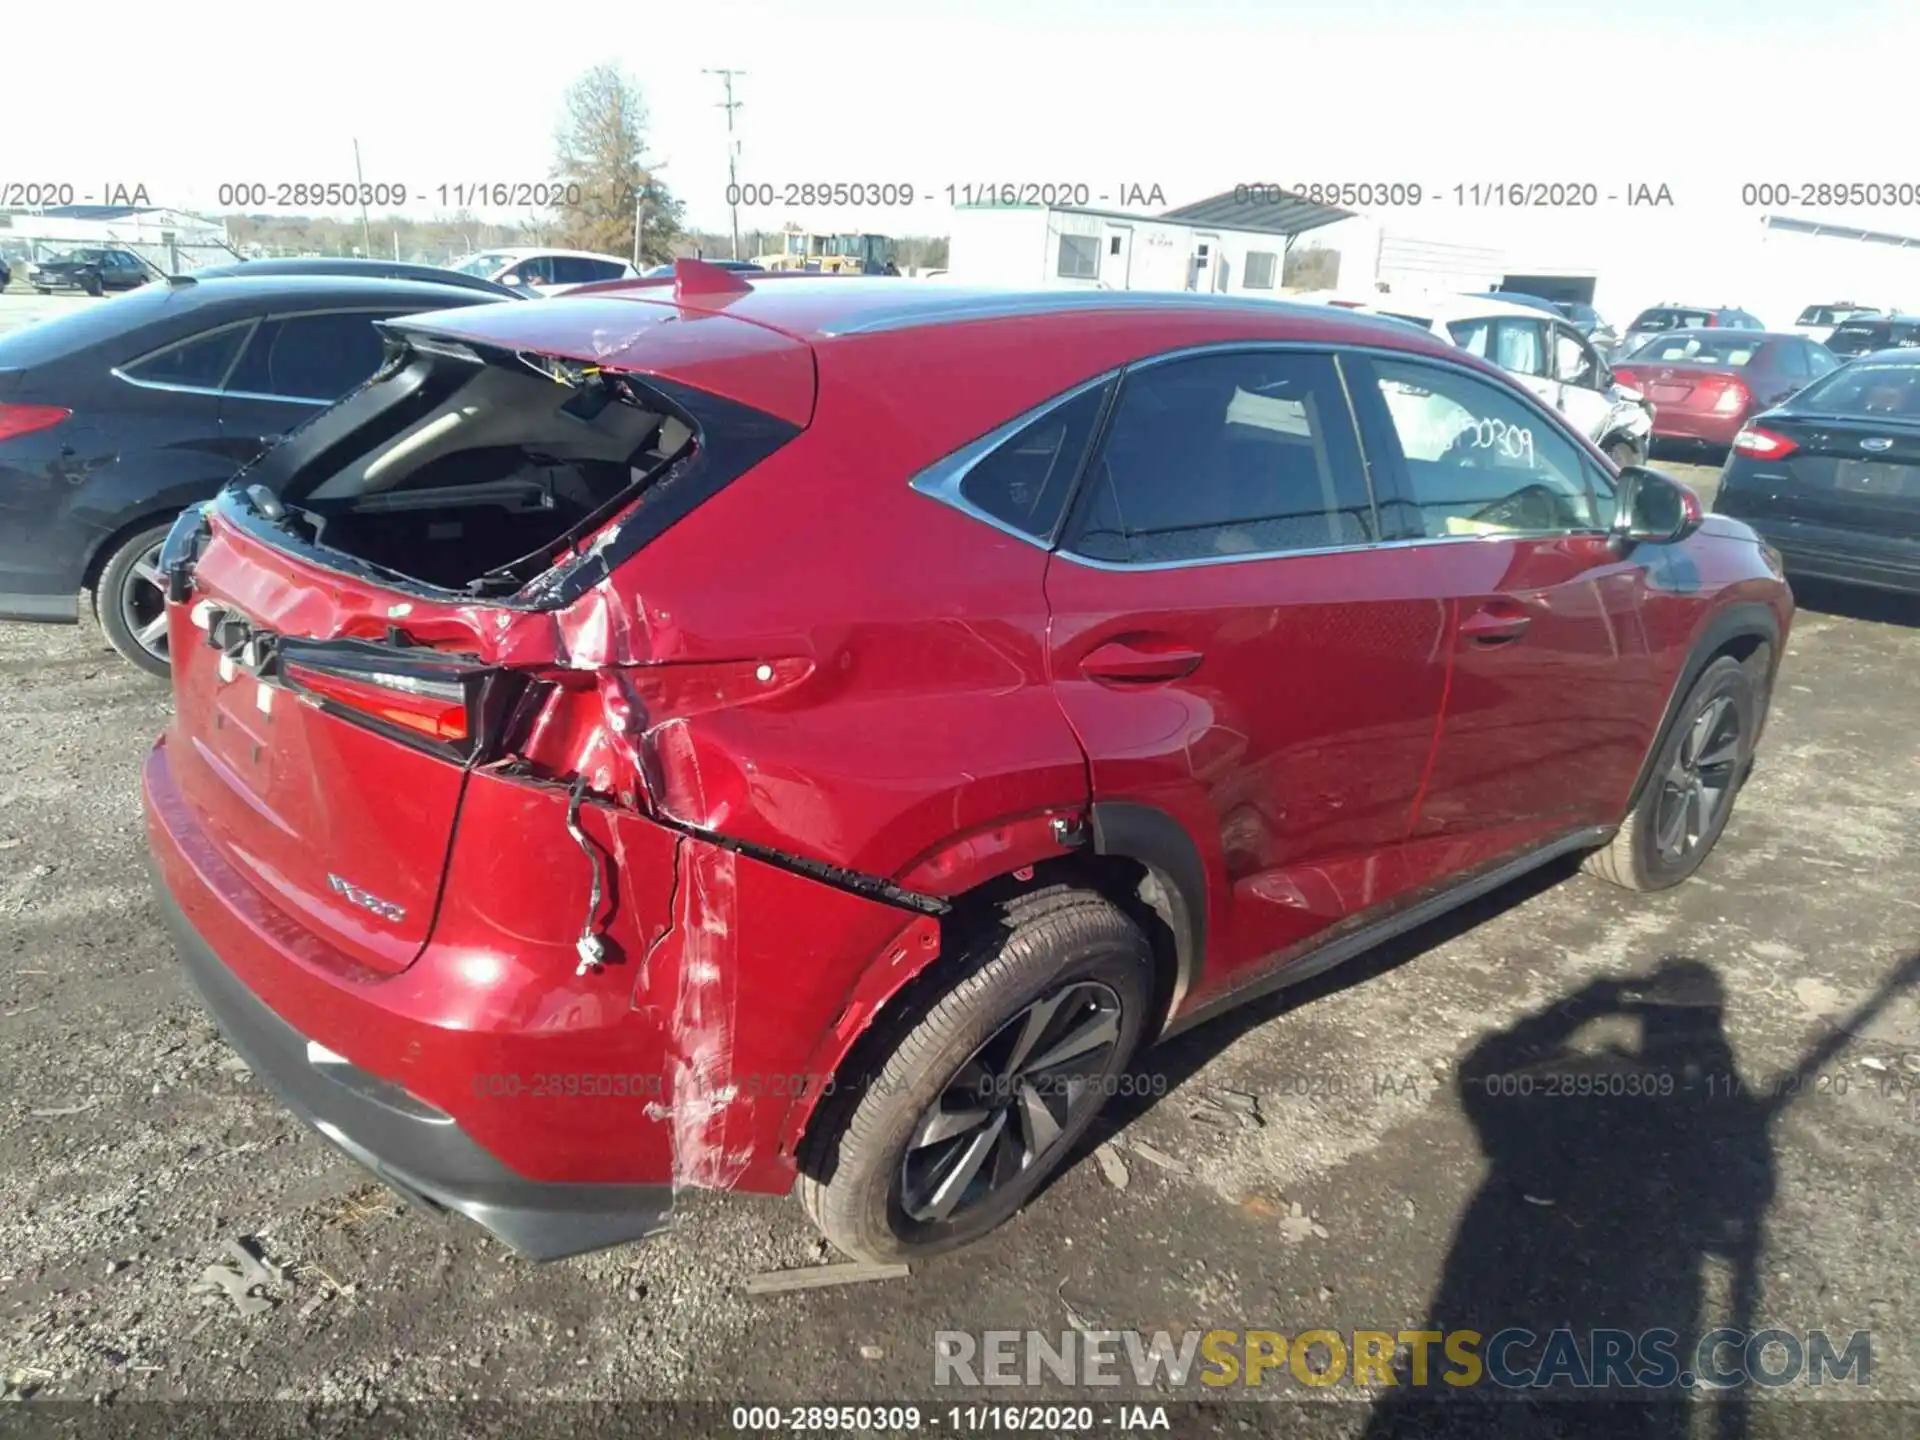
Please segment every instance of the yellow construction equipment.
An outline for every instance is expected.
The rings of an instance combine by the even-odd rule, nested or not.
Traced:
[[[782,251],[757,258],[756,263],[765,269],[777,271],[802,271],[833,274],[873,274],[898,273],[895,267],[896,243],[891,237],[873,234],[818,234],[789,226],[783,233]]]

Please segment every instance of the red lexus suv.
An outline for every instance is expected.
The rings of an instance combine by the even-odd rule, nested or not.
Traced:
[[[467,1215],[527,1255],[550,1259],[648,1235],[685,1186],[799,1195],[828,1238],[857,1257],[914,1258],[970,1241],[1009,1217],[1066,1158],[1143,1046],[1258,993],[1302,979],[1569,851],[1634,890],[1678,883],[1716,843],[1750,763],[1793,609],[1775,554],[1654,470],[1620,471],[1501,371],[1408,326],[1323,308],[1185,294],[971,291],[902,280],[750,277],[682,261],[674,277],[389,321],[382,369],[179,521],[163,550],[177,714],[143,772],[158,891],[190,975],[237,1050],[301,1118],[410,1198]]]

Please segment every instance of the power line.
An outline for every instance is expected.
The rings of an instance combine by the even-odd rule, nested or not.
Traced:
[[[727,111],[729,192],[729,203],[731,223],[731,259],[741,260],[737,204],[738,191],[737,168],[739,145],[734,132],[734,112],[744,104],[734,99],[733,78],[747,74],[744,70],[720,68],[703,69],[702,73],[717,75],[722,78],[726,97],[718,106]]]

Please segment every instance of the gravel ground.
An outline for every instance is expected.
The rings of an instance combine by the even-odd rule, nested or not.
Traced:
[[[1709,1325],[1735,1313],[1736,1232],[1754,1236],[1755,1317],[1792,1330],[1873,1331],[1872,1389],[1791,1387],[1752,1408],[1742,1433],[1913,1434],[1920,1377],[1913,1176],[1920,1161],[1920,1008],[1903,989],[1799,1082],[1776,1086],[1920,945],[1920,634],[1914,605],[1807,591],[1758,769],[1719,850],[1698,878],[1672,893],[1638,898],[1556,867],[1320,981],[1183,1037],[1145,1062],[1168,1093],[1118,1110],[1110,1128],[1177,1161],[1171,1170],[1123,1147],[1124,1190],[1085,1156],[1007,1228],[971,1251],[929,1263],[904,1280],[755,1298],[740,1289],[750,1273],[829,1259],[793,1201],[690,1193],[674,1231],[645,1245],[537,1268],[467,1227],[416,1216],[279,1110],[224,1047],[177,974],[146,884],[137,767],[170,712],[165,691],[116,660],[95,628],[0,626],[0,1380],[32,1400],[7,1415],[63,1413],[41,1401],[352,1402],[703,1400],[800,1402],[931,1396],[936,1330],[1225,1327],[1411,1329],[1429,1318],[1490,1333],[1510,1323]],[[1578,1105],[1542,1098],[1463,1106],[1458,1067],[1513,1043],[1512,1026],[1581,995],[1596,977],[1643,976],[1676,959],[1697,962],[1638,1040],[1644,1065],[1692,1079],[1660,1106]],[[242,1237],[274,1267],[254,1316],[194,1283]],[[1288,1430],[1365,1425],[1365,1393],[1339,1385],[1286,1412]],[[1219,1090],[1258,1095],[1263,1125],[1203,1124],[1191,1112]],[[1581,1030],[1572,1049],[1589,1060],[1641,1023],[1616,1010]],[[1591,1404],[1551,1433],[1688,1433],[1608,1420]],[[940,1392],[940,1404],[1074,1397],[1054,1390]],[[480,1419],[437,1409],[432,1428],[478,1433]]]

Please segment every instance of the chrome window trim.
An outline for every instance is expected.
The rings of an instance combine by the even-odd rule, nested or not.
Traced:
[[[1477,535],[1413,537],[1307,549],[1295,548],[1157,562],[1109,561],[1081,555],[1062,542],[1032,535],[980,509],[960,493],[960,484],[974,467],[1022,429],[1082,395],[1139,371],[1186,359],[1238,353],[1303,353],[1327,355],[1334,363],[1348,406],[1356,447],[1362,459],[1362,477],[1372,502],[1376,532],[1379,526],[1380,498],[1374,482],[1374,463],[1354,409],[1349,379],[1341,357],[1351,354],[1433,366],[1488,384],[1490,378],[1470,366],[1458,363],[1449,357],[1391,346],[1321,340],[1227,340],[1182,347],[1144,357],[1105,372],[1052,397],[926,467],[909,481],[909,487],[1009,536],[1087,568],[1115,572],[1172,570],[1309,556],[1579,536],[1606,537],[1605,527],[1578,530],[1508,531]],[[1514,380],[1505,380],[1509,392],[1561,431],[1571,429]],[[1583,463],[1591,458],[1575,443]],[[1069,511],[1078,498],[1070,496]]]
[[[162,346],[108,371],[117,379],[139,388],[174,393],[205,395],[279,403],[297,404],[325,408],[339,399],[322,399],[284,394],[229,390],[225,387],[246,354],[259,328],[269,322],[332,315],[371,315],[378,321],[402,319],[413,315],[430,312],[416,309],[392,312],[381,306],[349,305],[329,308],[270,313],[212,328]],[[168,352],[245,325],[249,331],[225,369],[218,385],[213,388],[142,379],[126,373],[128,369]]]
[[[258,328],[263,322],[263,317],[256,316],[216,326],[159,347],[119,366],[112,367],[109,373],[124,382],[140,388],[166,392],[218,396],[245,354]],[[190,385],[146,379],[127,373],[131,369],[174,351],[242,327],[247,331],[216,383],[211,386]]]
[[[966,498],[960,489],[965,479],[981,462],[1030,425],[1087,394],[1113,383],[1123,371],[1116,367],[1056,395],[954,451],[916,474],[909,482],[910,489],[944,503],[982,523],[1044,551],[1053,550],[1051,534],[1039,537],[992,515]]]
[[[1457,536],[1421,537],[1336,546],[1265,551],[1154,562],[1107,561],[1084,556],[1062,547],[1056,552],[1060,558],[1090,569],[1118,572],[1164,571],[1228,564],[1405,549],[1418,547],[1481,544],[1519,539],[1563,538],[1570,533],[1603,535],[1607,532],[1597,530],[1590,532],[1542,531],[1516,531]]]

